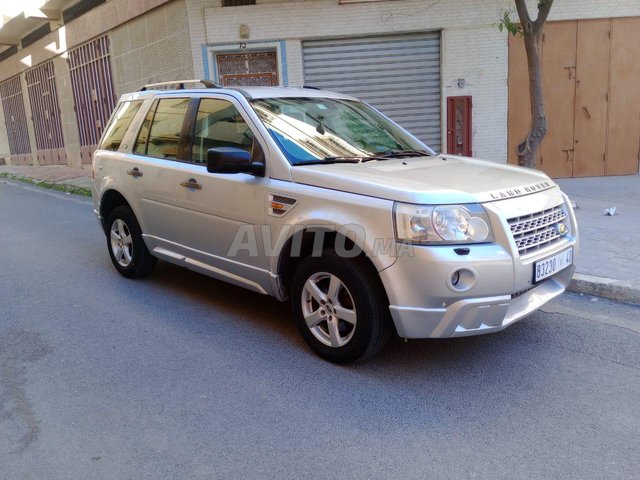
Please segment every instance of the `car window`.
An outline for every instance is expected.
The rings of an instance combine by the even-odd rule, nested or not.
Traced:
[[[336,157],[364,158],[395,151],[423,151],[428,155],[430,151],[428,147],[383,115],[362,102],[344,99],[315,97],[309,98],[261,98],[250,100],[250,104],[284,154],[293,165],[315,162]]]
[[[208,150],[212,148],[225,147],[235,147],[251,152],[254,136],[251,130],[237,109],[230,101],[204,98],[200,102],[194,128],[192,158],[193,163],[205,163]]]
[[[104,150],[117,151],[128,128],[136,114],[142,105],[143,101],[130,101],[121,103],[114,114],[106,129],[101,143],[99,148]]]
[[[182,127],[190,100],[187,98],[168,98],[159,100],[155,109],[155,114],[150,110],[143,124],[136,143],[135,153],[144,154],[155,157],[171,159],[176,159],[177,157]]]
[[[149,129],[158,103],[156,100],[152,105],[147,113],[137,137],[135,145],[133,151],[134,153],[143,155],[146,154],[147,142],[149,133]]]

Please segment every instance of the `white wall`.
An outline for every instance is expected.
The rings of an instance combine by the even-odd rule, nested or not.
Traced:
[[[210,48],[236,48],[240,41],[239,31],[240,25],[248,25],[250,30],[249,47],[268,41],[284,41],[287,83],[294,85],[303,83],[301,43],[303,39],[438,30],[442,30],[442,53],[443,145],[446,145],[446,97],[456,95],[473,95],[473,155],[505,164],[507,156],[508,55],[506,34],[499,32],[496,25],[502,11],[514,5],[513,0],[406,0],[340,5],[337,0],[258,0],[255,6],[221,8],[221,0],[186,0],[193,58],[196,77],[208,76],[203,61],[203,52]],[[554,5],[550,19],[591,18],[640,15],[640,0],[558,0]],[[466,85],[462,90],[456,85],[459,78],[465,79]],[[535,11],[536,1],[531,1],[531,8]]]
[[[193,61],[191,55],[188,24],[184,0],[176,0],[156,8],[110,31],[112,65],[116,96],[136,90],[149,83],[194,78]]]

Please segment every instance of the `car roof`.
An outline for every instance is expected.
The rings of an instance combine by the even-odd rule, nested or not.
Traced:
[[[229,88],[224,87],[220,88],[175,89],[168,89],[148,90],[128,93],[121,96],[120,101],[126,101],[150,98],[158,96],[170,96],[174,95],[189,96],[204,96],[223,93],[230,94],[236,97],[240,95],[248,99],[279,98],[331,98],[351,100],[356,100],[356,98],[348,95],[330,91],[318,89],[314,87],[284,87],[280,86],[274,87],[264,87],[257,87]]]

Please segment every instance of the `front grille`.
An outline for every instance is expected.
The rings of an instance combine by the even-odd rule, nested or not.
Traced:
[[[557,224],[567,218],[563,205],[559,205],[550,209],[535,213],[513,218],[508,220],[509,227],[514,238],[518,251],[521,256],[534,252],[561,240],[563,237],[558,231]]]

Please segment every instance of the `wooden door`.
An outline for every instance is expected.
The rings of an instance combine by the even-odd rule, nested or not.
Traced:
[[[575,112],[574,154],[573,177],[593,176],[601,176],[605,174],[607,120],[608,116],[609,62],[609,44],[610,18],[600,20],[583,20],[578,22],[577,45]]]
[[[611,30],[610,108],[605,174],[610,175],[638,174],[639,168],[640,146],[640,89],[637,84],[640,79],[640,17],[612,19]]]
[[[574,150],[574,122],[576,75],[576,52],[577,22],[572,20],[567,22],[555,22],[545,25],[542,49],[542,60],[544,103],[548,124],[548,131],[541,146],[540,168],[551,177],[569,177],[573,176]]]
[[[539,167],[553,177],[638,174],[640,159],[640,89],[637,85],[640,74],[640,17],[553,22],[546,23],[542,45],[542,67],[545,102],[549,130],[542,144]],[[524,136],[529,125],[528,75],[526,68],[526,56],[522,39],[517,38],[509,40],[509,161],[515,163],[515,147]]]

